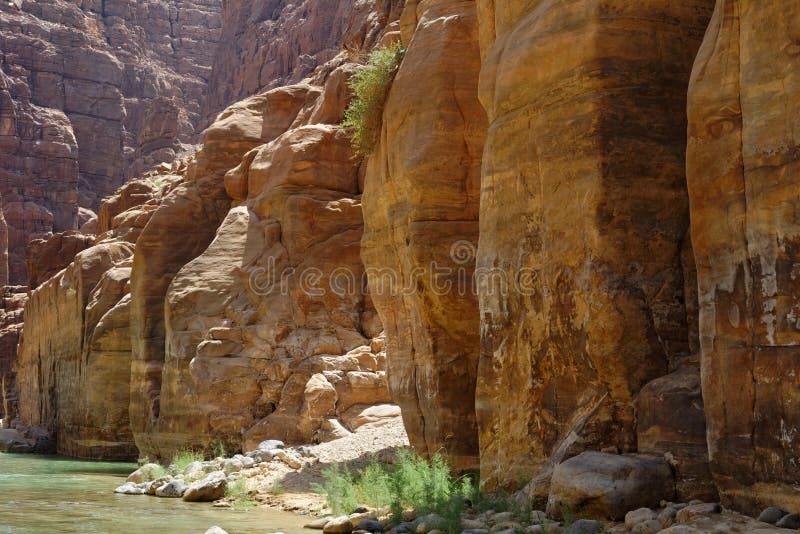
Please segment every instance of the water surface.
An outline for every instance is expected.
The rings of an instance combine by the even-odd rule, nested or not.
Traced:
[[[294,514],[256,508],[243,511],[236,511],[213,508],[209,503],[186,503],[179,499],[166,499],[147,496],[114,495],[113,490],[124,482],[128,474],[136,468],[136,464],[84,461],[54,456],[0,454],[0,533],[27,534],[86,533],[143,534],[166,532],[173,534],[203,534],[210,526],[219,525],[231,534],[268,533],[280,531],[289,534],[299,534],[302,530],[303,518]]]

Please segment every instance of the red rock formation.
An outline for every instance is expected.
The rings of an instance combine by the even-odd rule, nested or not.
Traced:
[[[684,175],[685,97],[691,63],[713,4],[710,0],[676,3],[663,0],[594,2],[528,2],[498,0],[484,3],[479,11],[483,58],[480,95],[491,121],[483,161],[478,268],[491,275],[479,286],[481,318],[481,356],[477,394],[482,480],[488,487],[514,487],[531,476],[548,472],[552,465],[582,450],[612,446],[628,452],[636,448],[632,399],[646,382],[666,373],[670,361],[689,352],[681,253],[688,222],[688,203]]]
[[[356,51],[370,49],[387,23],[398,18],[403,0],[379,0],[375,2],[360,0],[304,0],[293,2],[285,0],[232,0],[225,3],[222,15],[223,29],[211,76],[206,111],[210,119],[220,109],[236,101],[265,90],[295,83],[312,74],[316,68],[334,58],[343,46]]]
[[[380,143],[366,170],[364,202],[365,228],[362,256],[369,270],[372,295],[386,329],[389,384],[395,401],[400,405],[411,442],[417,450],[430,455],[444,448],[459,468],[475,468],[479,464],[474,395],[477,367],[479,322],[477,300],[471,286],[477,242],[480,167],[487,120],[476,95],[480,63],[475,2],[453,1],[407,6],[403,14],[403,43],[411,43],[387,99]]]
[[[94,208],[104,196],[112,194],[127,176],[135,175],[161,161],[171,161],[196,140],[194,125],[199,122],[200,105],[211,68],[211,53],[219,36],[221,1],[158,1],[44,0],[22,2],[22,10],[0,3],[0,148],[4,157],[0,175],[0,192],[9,228],[9,246],[11,261],[11,283],[26,283],[24,255],[27,241],[78,227],[76,205]]]
[[[800,75],[797,62],[799,5],[785,2],[762,2],[755,4],[733,0],[718,0],[716,10],[695,64],[689,95],[688,180],[692,214],[692,233],[698,273],[703,386],[711,467],[724,502],[752,512],[766,504],[800,512],[800,494],[795,486],[800,478],[800,440],[796,439],[800,429],[800,393],[797,376],[800,370],[797,267],[800,256],[800,232],[796,220],[798,197],[798,141],[795,133]]]
[[[129,423],[131,348],[129,283],[131,258],[134,248],[131,241],[146,223],[158,193],[149,181],[128,183],[111,201],[112,207],[102,206],[101,211],[107,214],[120,204],[120,198],[136,198],[139,204],[127,202],[129,209],[115,217],[111,228],[101,236],[94,246],[95,237],[69,232],[55,235],[48,240],[32,244],[30,268],[36,284],[25,307],[26,325],[19,349],[18,364],[19,414],[24,426],[42,427],[55,436],[58,452],[72,456],[105,459],[134,459],[137,453]],[[126,194],[131,191],[142,192],[150,189],[151,195]],[[0,331],[0,342],[5,343],[9,339]]]

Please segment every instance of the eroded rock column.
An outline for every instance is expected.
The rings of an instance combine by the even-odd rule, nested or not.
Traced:
[[[541,474],[532,492],[546,489],[550,466],[580,451],[615,446],[624,451],[635,450],[633,398],[647,381],[666,373],[670,362],[689,353],[681,253],[688,222],[688,201],[685,182],[685,95],[692,61],[714,2],[699,0],[677,3],[664,0],[591,2],[479,0],[482,58],[480,97],[491,122],[483,161],[478,261],[481,328],[481,351],[477,391],[482,480],[489,487],[513,487]]]
[[[470,1],[408,2],[401,21],[406,54],[386,103],[381,141],[367,168],[364,196],[365,231],[362,257],[368,269],[370,289],[386,330],[389,386],[401,409],[410,440],[418,451],[432,454],[444,448],[458,467],[477,467],[478,447],[474,408],[474,392],[477,369],[479,323],[476,298],[470,286],[477,242],[480,165],[487,121],[476,95],[480,64],[475,3]]]
[[[799,328],[800,292],[797,277],[800,254],[798,147],[797,128],[800,85],[800,5],[779,1],[755,2],[720,0],[695,64],[689,95],[688,183],[699,285],[703,396],[705,401],[711,467],[724,502],[751,511],[768,504],[800,512],[800,494],[795,486],[800,478],[798,431],[800,427],[798,374],[800,370]]]

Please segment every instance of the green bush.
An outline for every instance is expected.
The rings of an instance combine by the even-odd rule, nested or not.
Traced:
[[[413,509],[419,516],[434,513],[443,517],[443,523],[438,528],[448,533],[461,532],[460,518],[464,508],[464,497],[472,498],[476,491],[470,477],[453,477],[449,465],[443,456],[437,454],[429,461],[404,449],[397,453],[393,466],[375,462],[371,463],[356,477],[348,468],[336,465],[323,471],[325,482],[318,490],[326,495],[329,506],[335,515],[348,514],[361,504],[376,508],[389,507],[397,520],[405,509]]]
[[[173,458],[170,466],[173,471],[178,474],[183,473],[190,464],[196,462],[201,462],[204,460],[204,456],[202,452],[196,451],[190,449],[186,449],[177,453]]]
[[[231,483],[227,484],[225,492],[225,496],[234,500],[233,504],[234,508],[250,508],[259,504],[250,497],[250,491],[248,490],[245,478],[239,478]]]
[[[341,125],[350,132],[352,146],[357,157],[366,157],[373,153],[379,139],[384,105],[388,91],[405,53],[405,49],[398,42],[387,47],[373,51],[369,56],[366,66],[355,73],[349,82],[349,86],[353,93],[353,98],[345,112],[345,119]]]

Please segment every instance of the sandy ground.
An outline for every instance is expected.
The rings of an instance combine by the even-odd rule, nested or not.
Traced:
[[[324,480],[321,474],[324,469],[338,463],[346,465],[355,472],[363,467],[370,461],[376,459],[386,460],[392,457],[396,448],[407,447],[409,443],[401,418],[397,417],[378,427],[366,425],[347,437],[321,444],[307,446],[311,455],[306,465],[299,470],[294,470],[279,462],[273,462],[250,480],[249,487],[257,491],[257,500],[268,506],[285,510],[308,512],[318,515],[325,513],[325,498],[314,491],[314,484],[321,484]]]

